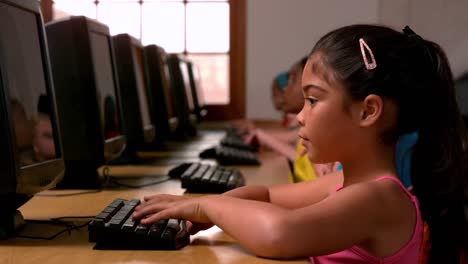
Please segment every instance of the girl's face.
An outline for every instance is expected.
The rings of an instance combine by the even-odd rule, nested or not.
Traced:
[[[312,55],[307,62],[302,75],[302,84],[303,96],[305,100],[304,106],[297,116],[298,121],[300,125],[299,136],[302,140],[310,160],[315,163],[325,163],[329,162],[340,161],[349,145],[353,143],[353,139],[358,133],[358,128],[356,124],[356,119],[352,109],[350,111],[346,111],[344,100],[346,99],[345,89],[341,87],[333,81],[328,82],[322,78],[322,74],[318,74],[312,70],[312,65],[317,63],[321,56]]]

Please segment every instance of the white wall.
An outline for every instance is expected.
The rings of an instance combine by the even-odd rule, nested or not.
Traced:
[[[291,65],[309,52],[317,40],[327,32],[338,27],[355,23],[376,23],[378,19],[378,1],[371,0],[247,0],[247,18],[246,47],[247,51],[246,66],[246,82],[247,118],[266,119],[278,118],[279,114],[274,110],[270,99],[271,81],[278,72],[288,70]]]
[[[273,109],[270,98],[270,87],[272,78],[279,72],[287,69],[302,56],[308,53],[320,36],[337,27],[354,23],[379,23],[390,26],[399,30],[408,24],[420,35],[441,45],[447,54],[456,78],[468,70],[468,0],[462,0],[316,0],[247,0],[247,34],[246,82],[247,118],[266,119],[278,118],[279,114]]]
[[[468,70],[468,1],[462,0],[380,0],[379,7],[379,12],[380,22],[398,29],[402,29],[407,23],[418,34],[441,45],[447,54],[449,60],[455,77],[457,77]]]

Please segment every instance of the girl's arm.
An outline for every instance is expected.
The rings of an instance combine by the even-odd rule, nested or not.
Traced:
[[[338,171],[313,181],[308,181],[299,183],[278,185],[270,187],[262,186],[248,186],[240,187],[222,194],[222,196],[226,196],[231,197],[248,200],[271,203],[277,206],[292,209],[300,208],[308,206],[318,202],[328,197],[330,193],[334,193],[338,187],[342,185],[343,178],[342,171]],[[146,205],[155,204],[165,204],[193,198],[186,196],[163,194],[158,194],[156,195],[148,196],[144,197],[144,202]],[[141,204],[138,208],[143,207]]]
[[[276,152],[286,157],[290,160],[295,160],[297,155],[295,147],[289,142],[284,139],[281,140],[273,135],[266,132],[260,129],[256,129],[250,137],[252,138],[256,137],[260,144],[266,146]],[[298,140],[297,131],[293,133],[294,140]],[[246,141],[250,141],[253,139],[249,139]]]
[[[342,185],[343,177],[342,171],[338,171],[312,181],[307,181],[299,183],[278,185],[270,187],[262,186],[245,186],[224,193],[223,196],[229,196],[243,199],[260,201],[265,202],[269,202],[276,205],[287,208],[301,208],[313,204],[322,200],[329,196],[329,194],[333,192]]]
[[[285,142],[293,145],[296,144],[296,143],[298,139],[298,133],[297,129],[293,129],[295,130],[279,131],[272,131],[271,133],[274,137],[283,142]]]
[[[213,223],[219,227],[256,255],[274,258],[289,258],[328,254],[342,250],[365,241],[371,241],[376,237],[380,230],[391,230],[388,226],[400,224],[392,215],[391,204],[387,202],[382,193],[374,188],[369,188],[369,184],[358,184],[346,188],[324,200],[309,206],[297,209],[289,209],[269,203],[240,199],[223,195],[208,196],[142,207],[137,210],[135,217],[139,218],[150,215],[140,221],[144,224],[152,223],[161,219],[174,218],[186,219],[196,223]]]

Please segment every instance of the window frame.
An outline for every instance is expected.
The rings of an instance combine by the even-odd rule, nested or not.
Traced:
[[[210,105],[206,105],[207,113],[206,120],[226,120],[241,119],[245,118],[246,108],[245,92],[246,76],[245,72],[246,64],[246,0],[234,0],[229,1],[230,9],[230,48],[228,53],[229,57],[229,104]],[[53,17],[53,0],[41,0],[41,6],[44,23],[51,21]],[[197,53],[188,53],[191,54],[199,54]]]

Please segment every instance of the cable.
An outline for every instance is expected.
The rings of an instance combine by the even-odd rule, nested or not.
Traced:
[[[60,235],[68,231],[70,235],[70,233],[74,230],[78,230],[84,227],[88,226],[91,221],[91,220],[86,222],[86,223],[79,225],[75,225],[75,224],[71,222],[67,222],[59,220],[57,219],[66,218],[70,218],[68,217],[58,217],[60,218],[56,218],[49,220],[26,220],[26,222],[28,222],[40,224],[48,224],[62,226],[66,226],[66,228],[61,230],[58,232],[50,236],[46,237],[34,236],[23,235],[19,235],[16,237],[29,239],[48,240],[52,240],[59,236]],[[70,217],[73,218],[93,218],[94,216],[90,217],[86,216],[86,217],[82,216],[84,217],[78,216],[80,217]]]
[[[112,186],[112,185],[120,187],[131,188],[141,188],[150,186],[162,183],[170,180],[171,178],[170,177],[166,175],[150,176],[146,176],[135,178],[136,177],[128,178],[118,178],[111,176],[109,172],[110,170],[108,166],[107,166],[103,168],[104,183],[103,186],[108,187]],[[148,183],[143,184],[135,185],[124,183],[120,181],[142,179],[147,179],[149,178],[159,178],[158,180]]]
[[[45,193],[41,194],[42,193],[34,195],[36,196],[41,197],[60,197],[75,196],[89,194],[94,193],[98,193],[102,191],[103,190],[100,189],[96,190],[89,190],[77,192],[72,193],[54,194],[49,194]]]
[[[171,179],[169,176],[163,177],[163,178],[149,183],[133,185],[131,184],[123,183],[120,181],[125,180],[136,180],[134,179],[120,179],[118,180],[114,177],[110,176],[108,179],[108,184],[112,184],[116,186],[128,188],[141,188],[150,186],[162,183],[170,180]]]
[[[57,221],[61,221],[63,219],[84,219],[95,218],[96,216],[92,215],[94,216],[64,216],[55,218],[51,218],[51,220]]]

